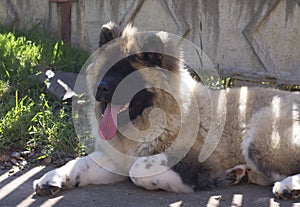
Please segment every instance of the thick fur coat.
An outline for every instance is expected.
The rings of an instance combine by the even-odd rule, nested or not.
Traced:
[[[244,181],[264,185],[274,185],[273,191],[276,196],[286,199],[299,197],[300,191],[300,143],[300,97],[298,93],[285,92],[273,89],[250,87],[235,88],[223,90],[213,90],[194,80],[184,68],[181,51],[168,37],[167,33],[161,32],[140,36],[136,28],[129,25],[122,30],[112,22],[102,26],[99,45],[103,48],[95,53],[86,73],[90,102],[89,107],[91,131],[94,137],[98,137],[96,151],[88,156],[71,161],[64,166],[49,172],[33,183],[37,193],[42,195],[56,192],[63,188],[82,186],[90,184],[103,184],[119,182],[129,177],[137,185],[150,190],[159,189],[175,192],[190,192],[200,189],[235,184]],[[124,107],[125,103],[113,103],[112,94],[121,80],[133,73],[137,73],[146,89],[141,91]],[[117,129],[104,129],[101,120],[111,121],[114,112],[120,121],[122,112],[115,113],[113,107],[118,104],[129,114],[130,121],[120,123]],[[125,57],[117,63],[111,65],[110,60],[114,56]],[[164,50],[173,51],[173,54],[164,54]],[[148,49],[159,48],[159,52]],[[116,37],[121,41],[113,42]],[[108,71],[101,70],[108,67]]]

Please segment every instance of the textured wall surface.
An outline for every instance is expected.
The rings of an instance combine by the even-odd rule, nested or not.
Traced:
[[[223,70],[254,71],[272,74],[300,74],[300,0],[192,0],[186,1],[172,0],[78,0],[71,2],[71,40],[73,44],[91,51],[97,47],[99,30],[101,25],[109,21],[113,21],[123,26],[131,21],[142,30],[164,30],[181,36],[185,34],[188,39],[199,46],[201,37],[204,51],[216,66],[218,63]],[[29,29],[38,24],[47,28],[53,33],[59,32],[59,20],[60,16],[58,3],[47,0],[0,0],[0,20],[3,25],[14,25],[21,29]],[[202,22],[202,31],[200,31],[200,22]]]

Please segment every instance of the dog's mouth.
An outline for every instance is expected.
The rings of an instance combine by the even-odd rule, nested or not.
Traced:
[[[102,118],[99,124],[98,128],[98,132],[101,138],[105,140],[111,140],[116,134],[118,130],[118,125],[123,126],[130,122],[134,123],[134,120],[143,113],[144,110],[149,107],[152,106],[155,95],[151,92],[150,92],[145,89],[143,89],[136,94],[129,102],[121,103],[108,101],[103,98],[100,99],[102,109],[101,107]]]
[[[118,126],[118,118],[119,114],[124,113],[129,110],[129,103],[120,105],[118,105],[110,103],[103,103],[103,116],[98,128],[98,132],[101,137],[105,140],[110,140],[116,135]]]

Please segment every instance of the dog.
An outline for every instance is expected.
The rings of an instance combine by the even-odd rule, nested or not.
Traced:
[[[108,184],[124,181],[129,177],[134,184],[149,190],[159,189],[179,193],[188,193],[196,190],[237,184],[243,182],[254,183],[260,185],[273,185],[273,192],[278,198],[291,199],[300,197],[300,94],[273,89],[256,87],[245,87],[215,90],[192,78],[185,68],[182,53],[178,45],[173,42],[166,32],[151,32],[146,35],[139,35],[138,29],[129,24],[123,29],[111,22],[102,26],[99,45],[103,49],[93,54],[92,61],[86,71],[86,82],[89,95],[89,120],[92,134],[96,138],[96,150],[87,156],[70,161],[65,165],[49,172],[33,183],[34,190],[39,195],[55,194],[62,189],[72,188],[92,184]],[[132,76],[124,87],[117,87],[132,74]],[[115,63],[110,60],[116,56],[122,57]],[[136,89],[132,96],[126,93]],[[118,89],[121,95],[113,97]],[[129,97],[118,98],[124,94]],[[166,55],[165,50],[171,51]]]

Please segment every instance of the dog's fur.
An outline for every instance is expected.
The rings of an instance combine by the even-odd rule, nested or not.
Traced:
[[[150,87],[135,96],[129,106],[129,114],[131,123],[121,123],[120,129],[126,132],[127,127],[131,124],[141,130],[148,130],[146,134],[136,134],[128,139],[118,131],[111,141],[99,141],[96,151],[88,156],[71,161],[62,167],[49,172],[38,180],[34,181],[34,188],[39,195],[54,193],[63,188],[82,186],[90,184],[104,184],[113,183],[125,180],[127,174],[135,184],[150,190],[159,189],[175,192],[191,192],[198,189],[238,183],[244,180],[261,185],[270,185],[274,183],[273,191],[279,198],[297,198],[300,194],[300,148],[300,98],[298,93],[285,92],[273,89],[244,87],[222,90],[214,90],[208,89],[201,83],[196,82],[183,68],[182,59],[176,57],[180,57],[180,51],[168,38],[166,32],[152,33],[147,38],[139,39],[137,35],[137,29],[129,25],[123,31],[113,23],[108,23],[102,27],[99,45],[112,56],[123,53],[125,58],[114,65],[103,77],[111,84],[117,84],[126,76],[134,71],[139,72],[143,84],[156,83],[162,88],[172,88],[181,101],[176,102],[172,94],[160,89]],[[98,136],[98,123],[100,122],[103,105],[103,100],[107,102],[111,101],[110,97],[105,97],[97,87],[102,68],[107,66],[108,57],[102,57],[102,51],[94,53],[94,61],[87,69],[87,81],[91,103],[90,113],[96,112],[96,117],[91,115],[90,119],[93,136]],[[202,160],[198,157],[202,151],[203,146],[209,146],[210,129],[219,113],[225,113],[224,125],[215,131],[216,136],[221,135],[216,147],[207,159]],[[178,163],[171,164],[175,152],[184,151],[189,142],[193,142],[188,154]],[[178,75],[163,79],[166,74],[159,74],[158,69],[151,73],[140,70],[146,67],[163,68]],[[124,154],[136,157],[136,159],[127,159],[120,156],[111,157],[107,149],[107,143],[115,149]],[[153,47],[161,47],[162,53],[140,52],[150,39]],[[194,83],[193,92],[188,92],[180,87],[184,83]],[[186,129],[183,140],[176,141],[182,127]],[[121,40],[121,44],[114,43],[108,45],[104,45],[118,36]],[[164,117],[154,113],[153,108],[160,108],[164,113]],[[195,122],[198,126],[196,140],[188,140],[195,132]],[[174,56],[162,54],[166,48],[174,51]],[[160,132],[156,138],[152,139],[156,131]],[[143,141],[133,141],[142,137]],[[193,118],[200,118],[199,123]],[[196,97],[196,103],[191,97]],[[150,118],[155,124],[149,122]]]

